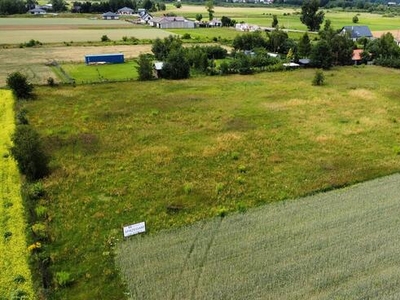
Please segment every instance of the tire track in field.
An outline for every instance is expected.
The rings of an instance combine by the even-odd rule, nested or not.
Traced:
[[[196,244],[198,242],[199,238],[203,232],[203,230],[205,226],[206,223],[203,221],[201,225],[200,229],[197,233],[189,249],[189,251],[184,260],[181,270],[179,274],[179,278],[182,278],[182,276],[185,270],[187,269],[188,263],[191,257]],[[176,295],[176,289],[174,289],[172,293],[171,300],[174,300]]]
[[[207,260],[208,256],[208,255],[213,244],[216,236],[219,231],[220,228],[223,220],[222,216],[218,223],[215,227],[208,244],[207,245],[206,250],[203,256],[199,266],[199,271],[195,279],[195,283],[194,287],[192,291],[191,298],[189,299],[195,299],[196,294],[198,289],[199,283],[204,270],[204,266]]]

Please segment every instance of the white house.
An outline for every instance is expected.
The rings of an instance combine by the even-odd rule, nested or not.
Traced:
[[[183,17],[177,17],[179,16],[173,17],[166,16],[162,17],[158,17],[152,18],[149,22],[150,25],[161,29],[184,28],[194,28],[195,26],[195,22],[193,21],[188,20]]]
[[[43,15],[47,13],[46,10],[45,10],[41,8],[35,8],[30,10],[27,12],[33,15]]]

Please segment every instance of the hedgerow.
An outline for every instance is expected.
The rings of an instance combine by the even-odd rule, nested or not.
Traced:
[[[0,91],[0,113],[1,117],[0,146],[0,252],[0,299],[18,299],[24,296],[24,299],[35,299],[31,277],[31,273],[28,264],[28,254],[27,245],[25,233],[27,225],[24,216],[24,210],[20,190],[20,179],[16,163],[9,153],[9,149],[11,142],[10,138],[15,128],[13,109],[13,99],[11,91]]]

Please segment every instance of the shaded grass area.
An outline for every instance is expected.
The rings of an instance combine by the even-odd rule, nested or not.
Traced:
[[[26,231],[27,225],[24,212],[20,190],[21,184],[20,177],[16,162],[11,157],[9,151],[9,147],[11,147],[11,136],[14,131],[15,126],[13,109],[14,103],[13,97],[11,91],[0,90],[0,117],[2,130],[0,132],[0,275],[0,299],[18,299],[21,297],[25,299],[35,299],[34,294],[30,269],[28,263],[28,254],[26,236]]]
[[[153,236],[136,236],[118,245],[116,261],[124,276],[132,299],[322,299],[395,299],[400,296],[399,271],[397,267],[400,263],[400,236],[398,232],[400,204],[398,200],[398,188],[400,176],[397,174],[340,190],[296,200],[273,204],[241,214],[236,214],[223,218],[217,218],[177,230],[165,231]]]
[[[61,66],[70,77],[74,79],[76,83],[104,82],[105,81],[120,81],[137,79],[138,77],[137,65],[136,61],[132,60],[121,64],[92,65],[80,64],[73,63],[67,64],[62,64]]]
[[[56,298],[95,299],[121,299],[124,290],[114,265],[113,248],[122,235],[121,230],[123,225],[146,221],[149,233],[165,228],[181,226],[225,212],[230,212],[346,185],[399,171],[400,167],[399,153],[400,117],[398,70],[369,66],[340,68],[325,73],[327,85],[319,88],[311,85],[315,70],[259,74],[252,76],[207,77],[178,81],[136,82],[51,88],[41,87],[37,89],[38,100],[26,104],[30,121],[42,134],[52,155],[52,175],[44,181],[50,198],[55,200],[51,205],[53,244],[47,249],[53,260],[52,272],[64,271],[73,274],[74,283],[70,288],[56,290]]]

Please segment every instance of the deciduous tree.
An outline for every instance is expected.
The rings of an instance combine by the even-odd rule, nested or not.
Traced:
[[[305,24],[310,31],[318,31],[324,19],[324,12],[322,11],[318,11],[320,6],[320,4],[319,0],[305,0],[301,8],[301,14],[300,19],[303,24]]]
[[[33,90],[34,88],[32,84],[28,82],[28,80],[26,76],[19,72],[16,72],[9,74],[7,78],[7,84],[12,90],[15,96],[19,99],[28,99],[33,97]]]

